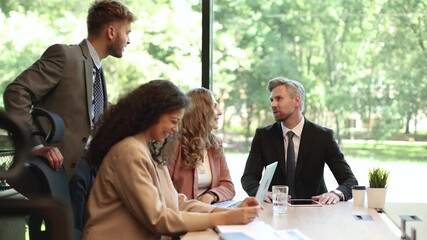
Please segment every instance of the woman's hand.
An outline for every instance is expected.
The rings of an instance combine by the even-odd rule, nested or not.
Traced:
[[[212,204],[215,200],[214,196],[212,194],[206,193],[202,195],[197,198],[197,200],[198,200],[205,203],[210,204]]]
[[[237,225],[246,224],[256,219],[259,215],[263,208],[257,199],[253,197],[248,197],[242,201],[237,208],[217,208],[213,211],[215,216],[213,218],[213,222],[215,226],[220,225]]]
[[[255,220],[259,215],[262,207],[260,206],[254,206],[250,207],[242,207],[236,208],[226,212],[226,214],[223,220],[225,220],[225,225],[236,225],[247,224]]]
[[[262,210],[263,208],[260,202],[254,197],[248,197],[244,199],[238,206],[239,207],[248,207],[259,206]]]

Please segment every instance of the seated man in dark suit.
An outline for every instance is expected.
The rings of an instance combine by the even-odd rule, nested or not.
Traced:
[[[345,160],[343,154],[333,136],[333,131],[311,122],[303,116],[304,107],[305,91],[301,83],[294,80],[278,77],[269,81],[267,89],[270,93],[271,108],[273,112],[276,123],[265,127],[258,128],[253,139],[250,151],[241,181],[244,190],[252,197],[256,194],[264,167],[273,162],[278,161],[278,166],[270,186],[277,185],[288,185],[291,198],[311,198],[317,200],[323,204],[334,204],[340,201],[346,201],[352,198],[351,188],[358,183],[350,167]],[[324,179],[324,169],[326,163],[330,169],[339,185],[335,190],[327,191]],[[272,201],[271,191],[263,198],[267,203]]]

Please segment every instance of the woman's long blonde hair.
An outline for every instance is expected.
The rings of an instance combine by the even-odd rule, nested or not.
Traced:
[[[204,151],[210,148],[214,149],[214,154],[223,154],[223,148],[219,141],[212,132],[212,127],[211,122],[214,116],[214,110],[213,95],[210,90],[203,88],[196,88],[187,92],[186,95],[190,100],[190,105],[185,112],[180,127],[180,136],[182,160],[182,166],[185,168],[193,169],[203,162],[204,155]]]

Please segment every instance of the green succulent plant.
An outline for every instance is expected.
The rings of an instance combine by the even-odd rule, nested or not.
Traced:
[[[379,167],[375,167],[371,169],[370,169],[368,174],[369,176],[369,186],[372,188],[383,188],[387,187],[388,183],[388,180],[390,172],[387,170],[383,168]]]

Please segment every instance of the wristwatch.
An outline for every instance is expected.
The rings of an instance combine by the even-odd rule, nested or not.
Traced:
[[[341,191],[336,189],[337,190],[333,190],[329,192],[332,193],[338,196],[340,201],[344,201],[344,195]]]

